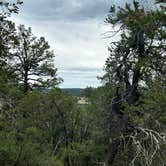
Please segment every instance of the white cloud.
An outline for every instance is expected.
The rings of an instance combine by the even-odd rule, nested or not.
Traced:
[[[108,0],[96,0],[97,4],[93,3],[88,0],[83,1],[77,0],[68,1],[54,0],[56,1],[51,0],[47,1],[43,0],[37,1],[33,1],[29,0],[24,3],[24,8],[20,14],[13,17],[12,19],[18,24],[24,24],[31,27],[34,34],[38,36],[44,36],[49,42],[56,55],[55,63],[58,68],[59,76],[63,78],[65,82],[60,86],[65,87],[86,87],[87,85],[96,86],[100,83],[96,78],[97,76],[102,74],[102,69],[104,65],[105,61],[108,56],[107,45],[109,44],[109,40],[103,39],[102,33],[111,29],[107,26],[104,23],[105,16],[107,11],[106,4],[108,4]],[[97,17],[98,13],[95,8],[101,7],[105,12],[99,12],[99,17]],[[71,19],[66,15],[70,13]],[[78,14],[77,19],[73,14]],[[37,16],[40,16],[41,19],[37,20]],[[58,12],[58,16],[54,16],[56,12]],[[88,11],[89,13],[84,13],[83,11]],[[85,15],[86,19],[81,19]],[[93,12],[96,14],[92,17]],[[44,14],[49,14],[45,16]],[[118,37],[116,36],[114,40]],[[29,7],[33,7],[32,9]],[[91,12],[89,11],[93,9]],[[60,16],[59,14],[63,14]],[[80,17],[80,21],[78,18]]]

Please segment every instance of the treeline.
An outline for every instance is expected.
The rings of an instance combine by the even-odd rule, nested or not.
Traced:
[[[83,96],[83,93],[84,89],[82,88],[62,88],[62,91],[66,92],[74,96],[78,96],[77,97]]]
[[[89,100],[89,104],[80,106],[76,98],[72,95],[59,89],[57,85],[63,80],[57,76],[57,69],[54,65],[54,54],[44,37],[39,38],[33,35],[31,28],[27,28],[23,25],[16,27],[14,23],[9,20],[12,13],[17,13],[22,2],[18,0],[14,2],[0,1],[1,12],[0,15],[0,121],[0,166],[91,166],[95,166],[99,165],[106,166],[164,166],[166,162],[166,109],[166,70],[165,39],[166,35],[165,30],[165,0],[159,0],[154,3],[150,10],[145,8],[136,0],[131,4],[126,4],[125,8],[112,6],[106,21],[107,24],[117,29],[116,33],[121,33],[121,37],[119,41],[111,43],[109,49],[110,55],[106,61],[104,68],[105,72],[104,76],[100,78],[104,86],[96,88],[87,87],[81,94]]]
[[[54,52],[50,50],[50,46],[44,37],[36,37],[32,32],[31,28],[27,28],[23,25],[16,27],[15,23],[9,20],[12,13],[18,13],[22,1],[9,2],[5,1],[0,1],[1,12],[0,15],[0,95],[0,165],[3,166],[29,166],[40,166],[53,165],[57,166],[68,165],[96,165],[103,157],[105,147],[104,142],[108,141],[105,137],[104,131],[102,128],[103,124],[101,113],[93,106],[80,107],[76,98],[68,93],[61,90],[56,86],[63,80],[57,76],[57,69],[54,65]]]

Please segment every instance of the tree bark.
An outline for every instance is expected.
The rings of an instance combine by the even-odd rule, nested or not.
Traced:
[[[120,144],[120,140],[118,139],[122,133],[124,135],[129,133],[133,131],[131,128],[132,124],[130,124],[129,117],[129,115],[128,114],[124,114],[122,110],[121,112],[122,108],[123,110],[122,106],[121,106],[124,101],[122,101],[122,96],[125,96],[126,94],[124,95],[120,94],[118,86],[116,92],[113,102],[112,107],[112,111],[114,111],[115,112],[119,119],[119,126],[117,125],[115,130],[117,139],[113,139],[113,140],[109,147],[107,156],[106,161],[106,162],[108,165],[112,165],[114,163],[116,155],[117,155],[119,146]],[[139,31],[141,32],[137,32],[137,37],[136,41],[138,50],[138,61],[134,69],[133,70],[132,84],[130,86],[129,79],[127,73],[124,74],[125,80],[124,80],[126,85],[125,94],[127,91],[127,100],[128,104],[133,105],[138,102],[139,99],[138,84],[140,80],[141,74],[141,67],[140,63],[145,56],[145,50],[144,35],[143,31]],[[121,80],[121,78],[118,79]]]
[[[29,89],[28,78],[28,73],[25,69],[24,78],[24,93],[26,94],[27,93]]]

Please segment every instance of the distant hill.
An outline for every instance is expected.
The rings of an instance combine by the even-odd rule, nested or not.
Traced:
[[[79,96],[77,97],[81,96],[82,93],[84,89],[80,88],[62,88],[62,91],[67,92],[74,96]]]

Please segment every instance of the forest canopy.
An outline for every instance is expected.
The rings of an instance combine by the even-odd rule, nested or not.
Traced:
[[[119,30],[111,33],[120,33],[120,39],[112,42],[111,36],[108,49],[109,55],[104,65],[104,74],[98,79],[102,82],[102,86],[95,88],[88,86],[84,89],[62,89],[58,87],[62,80],[57,74],[56,59],[55,54],[45,37],[37,37],[33,32],[33,28],[22,25],[17,26],[15,22],[10,20],[12,14],[19,14],[19,9],[22,8],[23,2],[18,0],[8,1],[0,1],[0,166],[67,166],[164,166],[166,163],[166,74],[166,57],[165,50],[166,46],[165,39],[166,11],[165,0],[156,0],[153,5],[146,9],[139,1],[135,0],[123,6],[112,5],[105,22],[109,27]]]

